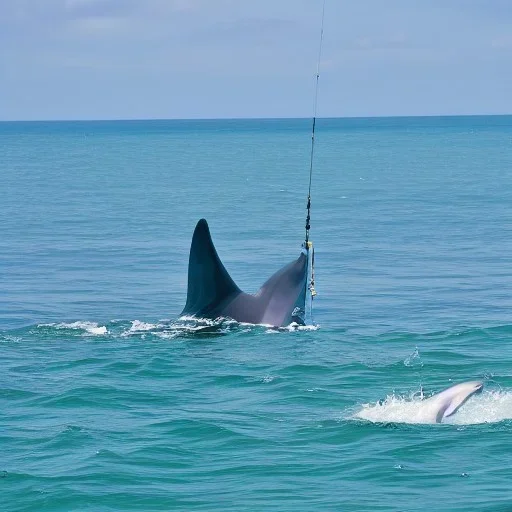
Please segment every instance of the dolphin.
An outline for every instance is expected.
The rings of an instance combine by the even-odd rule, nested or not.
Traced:
[[[255,324],[265,324],[277,327],[286,326],[293,322],[305,325],[305,316],[309,254],[313,250],[303,245],[301,253],[297,259],[279,270],[264,283],[258,292],[253,295],[244,293],[235,283],[220,260],[212,240],[209,228],[205,219],[200,219],[196,225],[192,239],[189,259],[187,300],[181,315],[209,318],[227,317],[240,322]]]
[[[468,381],[450,387],[441,392],[434,395],[428,398],[422,402],[421,415],[424,416],[432,422],[441,423],[446,418],[456,413],[461,406],[465,404],[468,399],[474,395],[481,392],[483,388],[483,383],[479,381]]]

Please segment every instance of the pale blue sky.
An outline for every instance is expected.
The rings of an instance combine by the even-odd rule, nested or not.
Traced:
[[[100,119],[256,117],[311,117],[322,0],[0,0],[0,119]],[[320,116],[360,116],[512,113],[512,0],[326,0],[326,17],[318,112]]]

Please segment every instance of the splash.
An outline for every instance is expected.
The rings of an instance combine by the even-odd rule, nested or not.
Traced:
[[[275,327],[268,325],[264,325],[260,324],[256,325],[252,324],[243,324],[246,325],[251,325],[254,327],[265,327],[268,329],[264,332],[267,334],[270,334],[288,332],[311,331],[315,331],[319,329],[319,325],[316,324],[312,325],[303,325],[295,323],[291,323],[290,325],[282,327]]]
[[[143,340],[151,337],[168,340],[173,339],[180,338],[218,336],[224,335],[234,330],[239,329],[240,324],[232,320],[223,318],[211,319],[204,319],[187,316],[183,316],[175,321],[163,320],[156,323],[149,323],[138,320],[131,321],[131,326],[119,333],[119,337],[138,337]]]
[[[215,319],[200,318],[191,316],[182,316],[178,320],[188,322],[189,328],[191,323],[195,323],[199,325],[195,328],[207,325],[211,327],[222,325],[234,328],[242,329],[246,332],[252,330],[259,330],[264,327],[267,330],[263,331],[267,334],[271,334],[283,332],[310,331],[315,331],[319,329],[319,325],[303,325],[293,322],[287,326],[277,327],[267,324],[254,324],[243,322],[239,322],[229,318],[223,317],[219,317]]]
[[[127,333],[138,333],[152,331],[160,329],[164,327],[162,323],[155,324],[143,322],[138,320],[131,321],[132,326],[128,329]]]
[[[120,319],[114,319],[105,324],[86,320],[82,320],[71,322],[42,323],[10,331],[0,331],[0,342],[21,342],[25,340],[27,335],[49,336],[53,339],[65,339],[79,337],[83,338],[92,337],[104,338],[112,341],[124,339],[153,340],[164,340],[214,337],[244,333],[264,334],[271,333],[287,333],[301,331],[317,330],[319,326],[304,326],[296,324],[292,324],[286,327],[275,328],[268,325],[258,325],[238,322],[228,318],[221,317],[214,319],[209,319],[187,316],[183,316],[175,320],[165,319],[149,321]]]
[[[420,354],[418,347],[416,347],[414,351],[408,356],[406,358],[403,362],[405,366],[410,367],[416,367],[420,368],[423,367],[423,363],[421,359]]]
[[[295,323],[291,323],[290,325],[283,327],[280,328],[280,330],[285,331],[291,332],[300,331],[315,331],[319,329],[319,325],[316,324],[304,325],[299,324]]]
[[[376,423],[394,423],[425,424],[432,423],[432,418],[426,413],[420,391],[407,396],[388,395],[385,399],[373,404],[363,404],[362,409],[352,416],[352,419],[360,419]],[[495,391],[491,390],[472,397],[453,415],[443,420],[443,424],[467,425],[498,422],[512,419],[512,392],[501,390]]]
[[[38,328],[45,327],[52,327],[56,329],[63,330],[68,330],[85,331],[86,334],[91,335],[104,335],[108,333],[106,326],[99,326],[98,323],[86,321],[77,321],[70,323],[61,323],[41,324],[37,325]]]

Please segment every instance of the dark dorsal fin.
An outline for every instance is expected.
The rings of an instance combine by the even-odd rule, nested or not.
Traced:
[[[200,316],[208,316],[224,303],[238,295],[241,291],[230,276],[220,260],[211,238],[208,225],[205,219],[201,219],[197,224],[192,239],[189,260],[187,301],[181,315],[189,314]]]

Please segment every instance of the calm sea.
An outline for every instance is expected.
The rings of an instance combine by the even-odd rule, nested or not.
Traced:
[[[310,148],[310,120],[145,121],[0,123],[0,510],[10,511],[58,511],[271,510],[422,511],[512,511],[512,117],[477,117],[326,119],[318,121],[312,196],[312,237],[316,250],[315,328],[277,330],[225,321],[207,322],[178,318],[186,297],[188,250],[195,222],[205,216],[220,256],[238,286],[253,293],[274,271],[297,257],[303,237]],[[422,398],[459,381],[483,379],[485,392],[470,399],[446,424],[432,425],[417,420]]]

